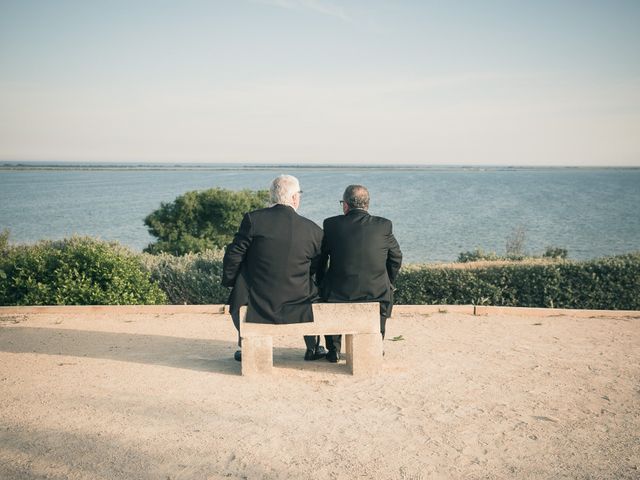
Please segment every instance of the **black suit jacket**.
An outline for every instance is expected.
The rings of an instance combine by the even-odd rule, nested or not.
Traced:
[[[249,305],[246,322],[263,323],[296,323],[313,321],[311,302],[318,298],[318,290],[312,278],[319,265],[322,236],[322,230],[313,222],[297,214],[291,206],[276,205],[272,207],[250,212],[245,215],[232,243],[227,246],[223,261],[222,285],[234,287],[229,300],[231,311],[238,311],[241,305]]]
[[[402,253],[392,231],[392,222],[384,218],[370,215],[366,210],[352,209],[347,214],[328,218],[324,221],[324,235],[320,268],[317,277],[321,285],[321,295],[324,300],[333,302],[381,301],[381,315],[387,317],[391,315],[392,301],[392,285],[401,266]]]

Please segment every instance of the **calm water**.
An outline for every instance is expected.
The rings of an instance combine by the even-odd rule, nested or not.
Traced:
[[[118,169],[0,170],[0,228],[10,228],[13,242],[31,242],[41,239],[56,239],[78,234],[118,241],[139,251],[153,240],[143,223],[144,217],[166,202],[187,191],[214,187],[259,189],[268,188],[271,178],[281,173],[290,173],[299,177],[304,193],[300,213],[321,224],[325,217],[342,213],[338,202],[346,185],[357,182],[366,185],[371,193],[371,213],[390,218],[394,223],[394,231],[408,262],[452,261],[460,252],[478,248],[504,253],[506,237],[519,225],[526,229],[526,251],[540,255],[548,245],[567,248],[571,259],[585,259],[640,250],[640,169],[603,169],[413,168],[296,168],[288,167],[231,169],[207,167],[198,169]]]

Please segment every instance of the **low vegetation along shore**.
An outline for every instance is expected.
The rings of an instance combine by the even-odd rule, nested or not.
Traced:
[[[42,241],[32,245],[11,245],[5,235],[0,243],[0,305],[199,304],[218,304],[226,302],[229,290],[221,285],[222,251],[208,250],[183,255],[136,253],[116,243],[109,243],[86,237],[78,237],[57,241]],[[640,252],[588,261],[573,261],[562,258],[526,259],[515,261],[497,260],[447,264],[405,265],[396,282],[395,300],[397,304],[462,304],[583,309],[640,310]]]

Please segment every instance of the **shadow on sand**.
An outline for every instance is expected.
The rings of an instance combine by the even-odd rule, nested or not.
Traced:
[[[303,371],[318,372],[341,375],[351,375],[344,359],[338,363],[330,363],[324,358],[313,361],[304,361],[304,354],[305,350],[303,341],[301,337],[301,349],[273,347],[273,363],[275,368],[283,368]]]
[[[233,342],[205,339],[195,339],[165,336],[47,328],[13,327],[0,330],[0,351],[14,353],[30,353],[95,358],[164,366],[201,371],[212,371],[224,374],[239,375],[241,365],[232,358],[236,347]]]
[[[0,329],[0,351],[11,353],[29,353],[94,358],[163,366],[233,375],[241,375],[241,364],[233,359],[233,354],[237,347],[234,342],[206,339],[195,339],[167,336],[93,331],[49,328],[13,327]],[[331,364],[324,359],[308,362],[303,360],[304,347],[299,348],[275,347],[273,352],[274,360],[274,367],[338,374],[348,374],[345,363]]]

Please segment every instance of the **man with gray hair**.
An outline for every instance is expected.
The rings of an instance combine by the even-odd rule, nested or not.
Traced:
[[[318,291],[313,279],[319,264],[323,232],[314,222],[297,214],[302,192],[297,178],[289,175],[281,175],[273,180],[270,189],[271,207],[246,213],[232,242],[227,246],[223,261],[222,285],[233,288],[229,299],[230,311],[234,324],[238,330],[240,325],[239,310],[242,305],[248,305],[246,322],[278,324],[312,322],[313,314],[311,303],[318,298]],[[319,337],[305,336],[306,347],[305,360],[315,360],[323,357],[326,352],[319,344]],[[235,360],[241,360],[241,351],[236,351]]]
[[[317,278],[321,286],[321,297],[328,302],[367,302],[376,301],[380,303],[380,331],[384,340],[387,319],[391,314],[393,303],[393,284],[401,266],[402,260],[402,253],[392,231],[392,222],[385,218],[373,216],[368,213],[370,197],[367,189],[361,185],[349,185],[345,190],[341,202],[343,215],[327,218],[323,223],[324,234],[320,267],[318,271]],[[328,352],[326,357],[329,362],[336,362],[340,359],[341,335],[325,336]]]

